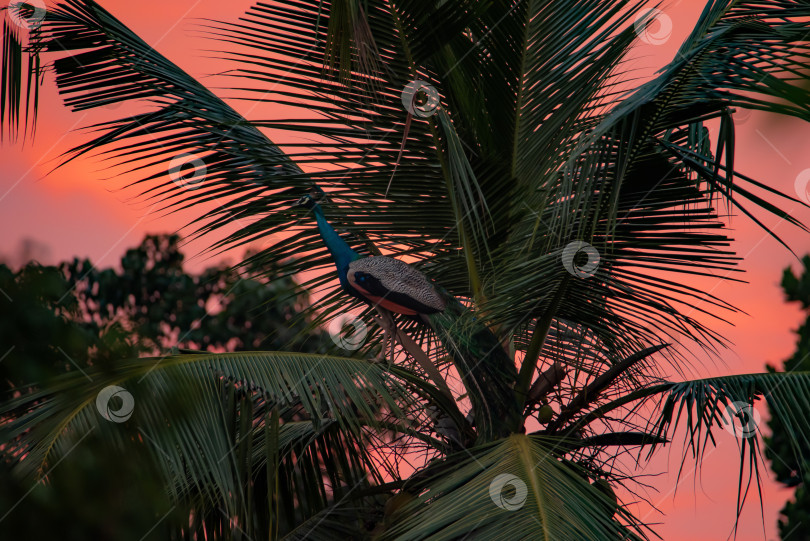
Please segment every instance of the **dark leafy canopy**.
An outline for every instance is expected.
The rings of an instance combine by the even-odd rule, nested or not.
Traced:
[[[105,158],[131,172],[156,164],[142,180],[144,194],[174,208],[217,200],[217,206],[200,218],[201,232],[240,220],[250,223],[224,240],[223,246],[278,234],[280,239],[255,257],[258,262],[284,262],[287,273],[327,264],[326,253],[309,224],[287,209],[289,201],[313,181],[331,190],[330,218],[354,236],[354,244],[392,243],[441,270],[442,284],[454,294],[478,299],[523,350],[533,323],[549,311],[555,291],[566,289],[555,316],[585,325],[613,356],[628,354],[642,343],[685,334],[707,344],[720,338],[677,308],[686,302],[716,306],[721,302],[672,280],[666,281],[657,271],[698,273],[732,269],[734,261],[712,203],[713,194],[731,195],[742,208],[751,192],[742,176],[730,192],[733,131],[727,120],[720,131],[717,164],[701,121],[726,116],[731,106],[751,104],[738,95],[762,96],[763,108],[803,116],[806,91],[788,78],[803,69],[801,34],[791,19],[802,16],[803,3],[777,3],[763,7],[745,3],[714,3],[672,64],[657,79],[612,108],[615,76],[621,74],[621,59],[635,36],[631,19],[639,6],[574,1],[558,3],[407,3],[403,5],[336,3],[351,13],[332,20],[326,4],[261,4],[237,23],[212,27],[219,42],[233,45],[226,56],[239,62],[237,97],[267,101],[303,111],[299,118],[254,119],[249,123],[92,3],[67,2],[52,10],[28,46],[38,59],[47,51],[76,51],[52,64],[68,105],[77,110],[140,97],[156,101],[154,112],[101,125],[102,135],[75,149],[72,156],[103,149]],[[569,275],[559,263],[561,249],[574,239],[589,242],[600,252],[600,271],[593,280],[562,281]],[[434,84],[442,99],[439,115],[408,120],[400,100],[404,86],[415,78]],[[194,153],[206,163],[207,176],[196,190],[186,190],[167,179],[165,162],[182,153]],[[316,139],[283,155],[257,128],[311,133]],[[769,59],[755,74],[745,58],[777,39],[779,62]],[[332,80],[323,68],[331,62],[351,81]],[[584,149],[581,138],[609,113]],[[791,106],[770,97],[780,87]],[[389,197],[382,197],[398,160]],[[322,302],[337,309],[335,294]],[[325,274],[311,284],[333,283]],[[309,171],[300,175],[290,159]],[[755,204],[781,213],[757,198]],[[770,24],[748,22],[754,15]],[[782,43],[796,54],[781,54]],[[35,97],[34,85],[22,85]],[[309,255],[287,263],[291,255]]]
[[[289,277],[269,283],[239,278],[229,266],[210,267],[198,275],[185,273],[177,235],[147,236],[140,245],[126,251],[119,269],[97,269],[89,260],[65,262],[55,267],[30,264],[15,272],[0,264],[0,309],[0,342],[5,346],[0,355],[0,379],[3,399],[30,386],[44,387],[70,372],[81,383],[92,382],[91,372],[115,369],[122,359],[150,352],[157,353],[172,345],[183,348],[248,349],[260,345],[273,350],[291,344],[299,351],[324,351],[332,341],[321,333],[305,334],[306,322],[296,317],[296,309],[302,305],[303,292]],[[82,433],[80,446],[74,448],[44,486],[29,492],[29,486],[14,476],[4,460],[0,469],[4,489],[0,503],[3,530],[7,535],[33,538],[88,539],[167,539],[178,523],[188,518],[169,500],[160,470],[141,442],[122,459],[118,452],[113,453],[96,430]],[[285,433],[290,440],[296,426],[302,437],[318,435],[309,423],[294,422]],[[158,522],[163,514],[170,518],[168,525]],[[129,435],[144,440],[144,432]],[[331,443],[341,435],[329,434]],[[37,515],[48,520],[31,520]],[[171,403],[175,410],[182,404]]]
[[[83,368],[88,362],[103,366],[123,357],[137,355],[140,350],[137,343],[118,325],[108,325],[103,333],[86,325],[77,317],[79,304],[70,291],[67,280],[57,268],[30,264],[16,272],[0,264],[0,286],[2,301],[2,325],[0,329],[0,340],[4,346],[0,368],[0,379],[5,399],[10,390],[35,382],[46,381],[71,368],[71,360],[79,359]]]
[[[766,441],[765,455],[771,460],[771,468],[776,475],[777,480],[789,487],[796,487],[794,498],[785,505],[781,512],[783,516],[779,524],[780,535],[783,540],[810,536],[808,528],[808,511],[810,507],[810,493],[807,488],[810,481],[810,467],[806,458],[810,455],[810,445],[803,443],[797,453],[792,447],[792,421],[779,416],[776,411],[772,409],[769,424],[771,435]],[[785,269],[781,284],[788,301],[800,303],[801,308],[806,312],[810,309],[810,256],[803,256],[803,268],[798,276],[789,268]],[[782,364],[781,370],[786,372],[807,371],[810,366],[810,319],[799,326],[796,352]],[[776,372],[778,368],[769,366],[769,371]]]
[[[151,48],[92,0],[61,0],[30,33],[5,25],[1,109],[10,132],[35,119],[38,83],[52,69],[67,106],[79,111],[131,100],[148,103],[149,111],[96,125],[95,136],[67,153],[67,160],[97,153],[149,201],[168,211],[200,205],[194,232],[219,234],[214,250],[262,240],[268,244],[244,264],[284,276],[308,270],[306,288],[326,290],[312,309],[322,322],[353,303],[337,290],[328,255],[306,213],[289,205],[314,185],[328,192],[327,216],[362,253],[394,252],[407,256],[472,310],[447,332],[413,334],[453,384],[459,377],[467,386],[451,398],[429,383],[410,360],[387,371],[344,358],[324,357],[322,365],[291,353],[175,358],[143,376],[141,365],[124,363],[109,376],[113,382],[142,377],[162,393],[161,378],[188,389],[186,396],[227,413],[221,426],[205,425],[218,446],[241,434],[266,442],[254,453],[242,444],[238,462],[219,468],[200,444],[192,416],[168,431],[157,408],[146,420],[190,471],[166,470],[177,501],[192,502],[202,523],[219,532],[230,516],[246,531],[302,537],[358,524],[385,537],[402,537],[404,517],[381,513],[375,495],[402,488],[400,444],[413,445],[441,468],[461,457],[498,455],[505,470],[514,449],[493,439],[522,432],[533,415],[546,420],[542,442],[518,435],[524,459],[549,445],[561,462],[593,481],[623,481],[615,459],[629,447],[662,443],[685,412],[697,453],[713,440],[722,405],[763,397],[791,419],[806,393],[807,374],[739,376],[674,384],[663,380],[655,352],[663,350],[675,370],[683,368],[680,344],[716,348],[723,339],[691,314],[694,305],[717,317],[732,306],[686,284],[680,275],[729,275],[738,261],[723,225],[724,212],[741,212],[756,220],[764,210],[801,226],[779,207],[785,197],[734,168],[733,107],[759,109],[810,120],[806,26],[810,5],[805,1],[710,1],[677,55],[654,79],[622,95],[631,83],[622,61],[634,42],[646,2],[558,1],[261,2],[236,22],[204,23],[223,56],[237,65],[229,74],[230,100],[284,106],[285,116],[248,119]],[[421,530],[445,538],[475,532],[478,526],[457,517],[497,512],[483,495],[484,478],[470,468],[422,486],[430,467],[412,480],[440,497],[415,502]],[[594,485],[560,482],[556,511],[606,537],[629,528],[643,536],[643,527],[629,515],[593,504]],[[95,388],[62,406],[35,408],[18,422],[57,442],[70,423],[90,422],[86,406]],[[167,165],[186,153],[201,159],[207,172],[193,188],[167,174]],[[557,467],[512,469],[537,499]],[[341,454],[307,431],[325,426],[327,411],[334,417]],[[574,242],[587,243],[599,254],[594,268],[565,251]],[[386,392],[374,405],[350,389],[367,390],[362,373]],[[649,426],[638,425],[636,410],[649,401],[662,407]],[[282,431],[290,429],[307,460],[281,451]],[[790,435],[794,453],[810,434],[806,422],[796,422]],[[294,377],[304,366],[315,372],[306,391]],[[756,459],[757,440],[747,440],[743,460]],[[230,382],[206,383],[204,365]],[[568,533],[544,527],[540,536],[557,540]],[[414,80],[428,89],[411,97],[405,91]],[[475,495],[460,513],[459,502],[454,493]],[[378,336],[376,332],[359,356],[376,346]],[[344,391],[352,408],[339,407]],[[505,358],[514,370],[497,370]],[[369,485],[355,483],[363,471]],[[242,226],[228,235],[221,227]],[[210,511],[225,505],[226,516]]]
[[[326,352],[334,344],[325,333],[308,332],[308,322],[298,314],[308,303],[307,293],[288,276],[271,281],[242,276],[226,264],[209,267],[198,275],[189,274],[183,269],[184,256],[179,249],[180,238],[176,235],[148,235],[138,247],[127,250],[120,263],[121,269],[98,269],[88,259],[64,262],[60,266],[78,300],[81,317],[96,331],[117,322],[135,333],[148,353],[154,354],[173,346],[181,348],[221,351],[264,349],[288,349],[297,351]]]
[[[4,489],[0,493],[0,519],[5,536],[37,539],[56,538],[77,541],[88,539],[133,541],[166,539],[171,530],[159,526],[144,538],[160,516],[170,511],[172,504],[153,462],[137,451],[122,461],[120,453],[111,453],[98,434],[87,434],[54,474],[49,476],[47,485],[34,487],[12,474],[12,460],[8,452],[11,442],[5,437],[1,438],[6,452],[0,465],[0,481]],[[0,366],[0,391],[5,402],[12,392],[34,382],[41,386],[66,372],[90,371],[92,366],[107,366],[139,352],[139,344],[118,326],[109,326],[100,334],[77,319],[78,303],[66,279],[57,268],[31,264],[15,272],[0,264],[0,327],[0,341],[3,345]],[[153,502],[150,506],[141,505],[143,501]]]
[[[30,265],[15,273],[0,265],[0,287],[5,292],[0,319],[0,337],[11,346],[4,354],[1,367],[3,404],[1,411],[3,454],[0,477],[4,480],[2,530],[10,535],[80,539],[166,539],[189,522],[189,507],[177,507],[179,497],[191,502],[217,501],[210,515],[191,522],[191,536],[223,520],[218,505],[237,513],[246,495],[240,491],[248,477],[262,474],[267,480],[268,457],[277,456],[318,471],[324,461],[327,471],[356,483],[364,477],[363,456],[351,448],[359,443],[347,435],[347,423],[356,426],[357,418],[340,412],[360,413],[371,419],[382,404],[396,407],[378,370],[361,361],[300,354],[260,354],[259,359],[274,359],[274,363],[258,362],[255,354],[190,355],[120,362],[124,358],[155,343],[111,324],[100,330],[84,320],[74,289],[57,268]],[[98,390],[122,380],[138,399],[136,422],[109,431],[96,410]],[[288,502],[301,480],[293,470],[278,468],[273,474],[279,477],[279,497]],[[311,502],[296,509],[280,507],[294,525],[311,506],[324,506],[314,494]],[[48,475],[48,486],[35,489],[12,473],[11,466],[26,479]],[[165,436],[167,431],[201,450],[198,456]],[[252,468],[246,473],[242,463],[228,452],[236,447]],[[289,393],[285,399],[272,410],[268,406],[268,397]],[[74,411],[69,417],[42,415],[49,409]],[[330,365],[332,376],[316,377],[319,364]],[[307,397],[311,382],[329,393]],[[323,449],[343,449],[345,454],[338,457]],[[167,414],[173,421],[171,429],[166,426]]]

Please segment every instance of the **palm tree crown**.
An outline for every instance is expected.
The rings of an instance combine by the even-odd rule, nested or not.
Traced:
[[[334,534],[385,539],[641,539],[651,535],[646,525],[614,500],[616,483],[633,490],[633,470],[617,458],[666,444],[683,418],[697,458],[727,417],[726,406],[764,400],[790,423],[794,448],[810,437],[810,425],[796,405],[806,404],[810,373],[800,372],[670,381],[665,374],[683,372],[687,347],[724,347],[723,338],[686,308],[709,305],[712,315],[735,308],[675,276],[733,272],[739,259],[730,245],[721,204],[753,219],[765,211],[805,228],[779,205],[794,199],[734,168],[734,108],[761,110],[810,120],[808,1],[711,0],[673,60],[652,80],[635,86],[625,59],[653,15],[644,0],[474,1],[274,1],[258,3],[237,21],[204,23],[224,58],[233,62],[227,102],[167,60],[93,0],[58,0],[27,28],[7,23],[3,34],[3,126],[13,135],[35,121],[41,76],[52,71],[66,106],[76,111],[139,100],[151,109],[95,125],[96,134],[67,153],[68,161],[98,153],[145,198],[161,202],[164,209],[200,208],[194,232],[211,235],[213,251],[264,239],[266,247],[243,264],[289,276],[308,271],[304,286],[322,293],[306,314],[316,326],[359,306],[371,334],[360,349],[324,357],[293,352],[202,353],[126,361],[88,382],[71,371],[53,388],[33,388],[4,407],[19,469],[37,478],[64,453],[70,438],[94,426],[113,444],[155,454],[172,495],[193,520],[181,530],[237,538],[236,529],[253,538],[334,538]],[[448,308],[428,315],[429,327],[398,314],[394,333],[401,349],[390,367],[368,362],[383,333],[363,295],[348,295],[348,265],[359,256],[397,255],[435,283]],[[130,386],[137,407],[128,424],[112,426],[93,409],[95,397],[107,385]],[[229,105],[243,99],[279,105],[292,112],[281,118],[245,118]],[[176,176],[180,163],[204,162],[206,174],[190,187]],[[759,439],[742,438],[743,466],[757,470]],[[155,435],[156,448],[132,441],[138,426]],[[312,190],[328,194],[329,204],[306,199],[306,209],[293,204]],[[194,408],[173,414],[170,398],[179,396]],[[306,145],[284,137],[291,132],[309,134]],[[242,225],[226,235],[223,226]]]

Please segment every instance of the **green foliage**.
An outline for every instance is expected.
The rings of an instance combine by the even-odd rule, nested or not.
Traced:
[[[472,530],[483,539],[579,539],[596,541],[616,538],[641,539],[612,519],[615,508],[611,499],[599,485],[591,484],[580,468],[564,459],[558,451],[560,442],[550,438],[513,435],[494,444],[476,448],[461,456],[450,456],[445,463],[436,463],[425,471],[425,479],[408,486],[406,490],[418,496],[398,510],[399,518],[392,527],[381,532],[381,539],[419,540],[424,539],[458,539]],[[634,519],[622,509],[621,514]]]
[[[60,265],[78,299],[80,314],[96,329],[102,329],[118,322],[137,334],[149,353],[155,353],[172,346],[201,350],[289,349],[300,351],[325,351],[331,342],[324,334],[311,331],[311,324],[298,314],[307,304],[307,293],[291,277],[279,277],[272,280],[257,278],[255,267],[240,274],[227,263],[208,268],[198,275],[189,275],[183,268],[184,255],[179,250],[180,238],[176,235],[146,236],[138,247],[127,250],[120,263],[120,269],[98,269],[88,260],[74,260]]]
[[[771,417],[768,424],[772,434],[766,439],[765,456],[770,459],[770,466],[779,482],[796,489],[793,500],[788,502],[782,510],[779,524],[779,528],[782,539],[801,539],[810,536],[810,513],[810,495],[807,488],[810,481],[810,465],[806,459],[810,454],[810,442],[802,441],[796,448],[792,434],[792,419],[782,414],[775,408],[771,408]],[[805,312],[810,311],[810,255],[802,258],[803,268],[797,276],[790,267],[784,270],[781,285],[789,302],[798,302]],[[810,371],[810,312],[808,318],[797,330],[796,352],[784,362],[781,370],[785,372]],[[776,372],[777,368],[768,365],[769,372]]]
[[[162,514],[172,512],[163,484],[154,474],[155,464],[134,453],[125,456],[112,452],[95,434],[87,434],[80,446],[76,447],[47,481],[34,485],[11,473],[13,438],[3,437],[4,456],[0,468],[0,482],[4,488],[0,497],[0,520],[4,534],[13,537],[38,539],[55,538],[78,541],[86,539],[114,540],[165,539],[169,532],[164,525],[151,530]],[[0,366],[0,390],[4,400],[19,393],[52,385],[67,373],[83,379],[92,366],[106,367],[141,350],[132,340],[133,336],[114,324],[99,334],[79,319],[79,304],[63,274],[56,268],[31,264],[14,273],[6,266],[0,265],[0,341],[4,349]],[[7,425],[8,416],[5,410],[1,415]],[[148,506],[141,505],[143,501],[153,502]]]
[[[0,345],[3,360],[0,364],[0,378],[3,390],[22,388],[35,383],[41,384],[64,372],[84,368],[91,364],[105,365],[119,359],[134,355],[140,351],[128,332],[124,332],[119,325],[110,324],[103,332],[85,325],[79,316],[79,304],[63,274],[56,268],[30,264],[15,273],[4,265],[0,265]]]
[[[176,235],[147,236],[141,245],[126,252],[119,269],[97,269],[89,260],[66,262],[52,268],[32,263],[15,272],[0,264],[0,342],[5,347],[0,364],[5,420],[10,413],[27,427],[19,432],[14,424],[4,426],[5,458],[0,474],[5,489],[0,504],[3,532],[29,538],[92,539],[165,539],[188,519],[170,498],[166,486],[187,487],[189,481],[177,477],[177,470],[164,478],[167,455],[151,446],[165,424],[160,413],[147,417],[146,406],[170,409],[205,425],[219,418],[213,410],[188,410],[191,403],[201,408],[204,402],[199,396],[185,401],[164,394],[147,398],[136,394],[139,428],[112,435],[106,421],[97,422],[94,398],[111,376],[137,367],[144,378],[157,363],[172,364],[171,359],[139,360],[135,366],[124,364],[122,360],[177,344],[181,347],[209,347],[221,350],[262,345],[278,348],[292,343],[298,350],[325,349],[329,338],[318,332],[306,334],[307,323],[296,316],[305,294],[291,278],[268,282],[241,278],[227,266],[212,267],[195,276],[184,272]],[[83,402],[85,409],[75,412],[91,425],[59,418],[51,425],[45,415],[35,424],[8,399],[22,392],[31,407],[41,408],[55,399]],[[320,439],[319,446],[340,440],[329,418],[317,431],[294,432],[294,422],[280,434],[283,449],[292,449],[299,440]],[[31,429],[37,435],[43,424],[66,437],[67,444],[44,432],[35,438],[46,447],[27,447],[20,435]],[[41,390],[60,386],[67,380],[91,398],[83,399],[68,391],[45,400]],[[13,474],[9,467],[16,452],[27,457]],[[230,437],[221,442],[220,455],[225,456],[233,443]],[[47,481],[29,488],[29,479],[47,474]],[[204,432],[210,441],[221,427],[216,423]],[[232,379],[256,379],[255,374],[246,371],[237,378]],[[120,448],[110,447],[110,438],[125,442]],[[172,374],[161,373],[161,381],[171,381]],[[256,448],[257,461],[267,457]],[[175,391],[185,387],[176,381]],[[175,449],[171,441],[164,449]],[[48,520],[31,520],[44,515]]]
[[[167,211],[200,208],[193,233],[218,235],[212,250],[265,242],[240,265],[255,281],[243,281],[226,268],[198,277],[185,276],[173,239],[153,239],[125,256],[120,274],[75,261],[64,268],[79,292],[75,308],[85,328],[112,329],[116,321],[152,353],[178,340],[196,348],[256,348],[256,327],[291,351],[212,353],[88,363],[88,379],[74,370],[5,401],[7,454],[16,471],[40,478],[89,429],[97,430],[107,448],[137,453],[158,462],[159,477],[185,519],[193,519],[181,535],[239,538],[419,537],[645,538],[649,532],[610,496],[604,483],[633,485],[635,476],[618,457],[667,443],[678,423],[686,422],[693,456],[699,461],[722,424],[728,402],[753,403],[762,397],[786,422],[785,438],[794,454],[810,441],[810,426],[805,418],[810,375],[804,371],[670,382],[667,369],[683,374],[685,347],[714,350],[725,343],[702,315],[720,317],[734,307],[672,276],[730,275],[737,263],[720,205],[752,218],[762,210],[804,227],[779,206],[790,198],[735,168],[733,106],[810,119],[810,94],[803,80],[810,67],[807,2],[710,1],[676,57],[650,81],[620,95],[618,86],[630,76],[625,60],[637,36],[634,22],[650,2],[598,0],[479,2],[473,0],[402,2],[363,0],[262,2],[237,21],[204,23],[224,58],[233,61],[231,97],[285,107],[284,118],[247,118],[159,53],[93,0],[56,0],[38,27],[4,26],[0,122],[11,135],[36,122],[39,86],[51,70],[67,107],[77,111],[136,101],[149,110],[96,125],[89,139],[67,152],[66,161],[98,155],[132,188]],[[368,363],[381,338],[370,307],[361,316],[373,331],[352,357],[328,355],[298,334],[358,305],[339,290],[330,256],[303,209],[291,204],[312,188],[326,192],[325,214],[358,253],[407,255],[457,301],[426,330],[407,317],[398,318],[402,347],[394,365]],[[134,417],[121,425],[104,421],[92,406],[102,384],[122,384],[138,399]],[[324,293],[306,307],[256,314],[257,301],[285,298],[272,285],[305,270],[305,289]],[[527,485],[527,505],[507,515],[488,493],[498,474],[513,475]],[[202,159],[207,172],[193,191],[164,170],[181,153]],[[739,506],[748,492],[745,474],[758,478],[759,441],[742,442]],[[430,96],[403,107],[402,91],[415,79],[433,86]],[[571,244],[596,252],[599,262],[584,276]],[[210,300],[228,296],[235,292],[221,318],[204,315]],[[524,433],[544,408],[557,412],[537,433]],[[432,361],[447,381],[437,385],[424,364]]]
[[[174,509],[156,472],[153,462],[136,453],[111,453],[103,441],[91,434],[83,440],[48,477],[48,481],[32,486],[19,480],[5,464],[0,468],[0,482],[4,488],[0,496],[0,507],[4,537],[25,539],[62,539],[68,541],[84,541],[90,539],[105,541],[155,541],[169,539],[172,534],[170,524],[179,522],[179,513]]]

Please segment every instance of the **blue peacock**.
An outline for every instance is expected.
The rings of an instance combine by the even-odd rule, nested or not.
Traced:
[[[350,247],[328,222],[318,201],[324,198],[323,192],[314,191],[298,200],[297,206],[307,208],[314,214],[320,234],[336,265],[340,284],[344,292],[375,307],[380,315],[385,335],[381,355],[385,355],[386,346],[390,341],[392,349],[396,333],[391,313],[395,313],[422,318],[427,315],[443,312],[447,305],[447,300],[423,273],[403,261],[390,257],[382,256],[364,257]]]
[[[419,270],[400,260],[385,256],[364,256],[353,250],[328,222],[320,203],[325,200],[325,193],[319,189],[313,189],[310,193],[300,198],[295,206],[308,209],[315,218],[319,232],[335,264],[340,284],[344,292],[374,307],[381,316],[379,320],[384,331],[383,348],[380,355],[385,355],[387,344],[393,349],[398,333],[391,313],[409,316],[433,329],[452,359],[467,389],[477,389],[469,395],[475,402],[472,407],[480,412],[476,421],[479,432],[502,433],[514,414],[511,407],[514,397],[512,386],[517,376],[514,364],[495,335],[472,315],[471,311],[444,289],[437,286]],[[423,368],[435,374],[433,370],[423,364]]]

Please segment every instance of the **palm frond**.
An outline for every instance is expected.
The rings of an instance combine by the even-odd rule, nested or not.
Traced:
[[[614,520],[615,503],[592,486],[578,467],[562,458],[550,440],[522,435],[513,435],[494,444],[471,449],[463,456],[447,458],[447,463],[431,466],[437,472],[415,486],[406,486],[405,490],[416,496],[391,518],[389,527],[382,535],[382,539],[455,539],[466,536],[494,539],[532,539],[555,540],[582,539],[597,540],[625,536],[631,539],[641,539],[638,524],[622,509]],[[620,520],[630,520],[631,527],[622,526]]]
[[[484,281],[490,290],[488,309],[501,318],[505,327],[520,330],[522,343],[529,344],[527,314],[537,323],[534,335],[543,337],[555,320],[574,321],[596,334],[614,362],[650,344],[687,339],[711,350],[725,343],[708,325],[689,315],[684,306],[711,306],[707,313],[718,318],[717,310],[734,309],[722,301],[676,280],[679,274],[731,276],[738,260],[730,249],[719,207],[722,199],[760,225],[759,208],[803,228],[779,203],[796,200],[734,169],[734,129],[729,109],[744,106],[808,119],[810,95],[801,82],[808,72],[807,53],[810,48],[804,22],[810,10],[803,2],[778,2],[765,6],[752,2],[715,2],[708,4],[692,36],[686,41],[675,60],[655,79],[593,117],[598,123],[583,131],[574,148],[565,149],[566,164],[551,171],[533,195],[530,190],[507,253],[496,257],[505,264]],[[564,268],[566,249],[572,243],[593,249],[594,270],[573,281]],[[546,318],[555,293],[564,289],[564,300],[551,318]],[[713,144],[704,122],[719,118],[721,124]],[[532,355],[529,368],[554,360],[548,347],[539,360]]]
[[[3,429],[4,441],[10,442],[5,452],[14,457],[19,475],[40,478],[78,442],[92,431],[118,452],[149,454],[162,471],[174,500],[194,506],[196,518],[208,525],[223,521],[222,509],[227,517],[236,517],[245,531],[260,531],[268,525],[256,523],[251,508],[258,501],[274,502],[277,519],[288,529],[332,504],[357,487],[378,484],[395,473],[375,456],[364,432],[369,429],[405,434],[416,434],[404,410],[414,407],[416,398],[402,383],[377,366],[362,360],[293,353],[250,352],[184,355],[128,361],[109,371],[93,370],[83,374],[69,373],[41,390],[6,402],[2,414],[14,417]],[[129,414],[115,423],[118,406],[98,400],[113,385],[117,395],[131,397]],[[307,494],[307,499],[296,500],[291,494]]]
[[[686,454],[682,467],[689,455],[699,465],[711,447],[718,447],[722,439],[736,439],[740,455],[740,475],[738,489],[737,514],[738,518],[753,483],[761,490],[760,466],[764,466],[761,443],[760,413],[757,402],[765,401],[773,414],[784,422],[786,438],[798,461],[802,452],[810,443],[810,424],[803,412],[810,406],[810,372],[796,371],[734,375],[677,382],[665,382],[640,388],[603,403],[581,416],[571,424],[566,434],[576,433],[584,427],[597,423],[603,426],[594,430],[608,438],[612,431],[603,427],[616,427],[643,415],[650,420],[641,428],[645,433],[648,457],[661,445],[674,437],[682,425]],[[653,412],[642,413],[645,405],[653,407]]]

